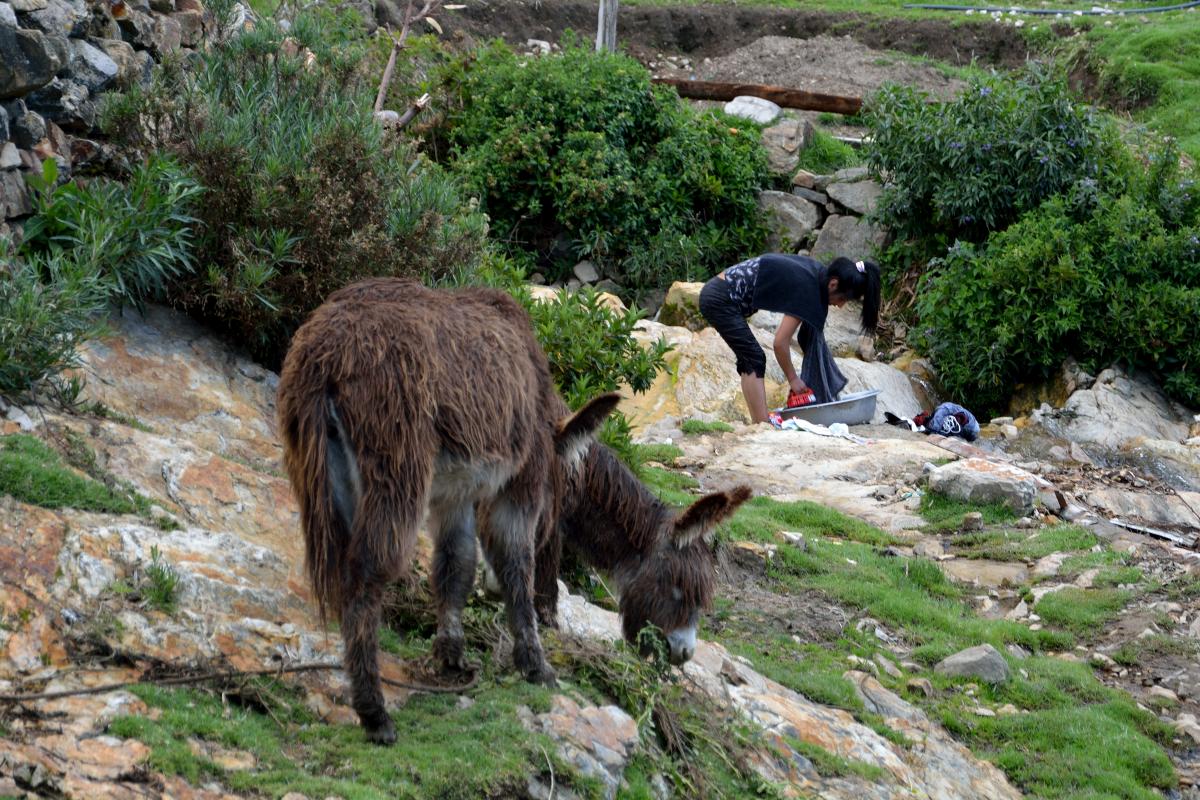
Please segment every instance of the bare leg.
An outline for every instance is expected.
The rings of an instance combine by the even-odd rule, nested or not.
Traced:
[[[501,584],[509,622],[514,638],[513,658],[515,667],[531,682],[554,684],[555,678],[553,671],[546,663],[538,632],[534,606],[534,533],[535,517],[502,496],[491,505],[483,522],[483,546]]]
[[[432,586],[437,603],[438,632],[433,644],[433,655],[441,661],[444,670],[461,670],[466,668],[464,656],[465,639],[462,624],[462,611],[474,582],[476,566],[476,542],[473,504],[467,503],[459,507],[449,509],[439,528],[432,568]]]
[[[768,421],[768,411],[766,401],[765,383],[764,379],[753,374],[740,374],[742,390],[750,413],[752,423],[759,423]]]

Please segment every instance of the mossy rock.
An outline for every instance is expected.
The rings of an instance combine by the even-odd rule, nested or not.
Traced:
[[[698,332],[709,325],[700,312],[698,306],[700,292],[705,284],[698,282],[675,282],[671,286],[659,312],[658,321],[666,325],[684,327]]]

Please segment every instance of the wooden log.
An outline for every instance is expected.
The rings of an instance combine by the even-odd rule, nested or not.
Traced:
[[[768,100],[786,108],[853,115],[859,112],[862,106],[862,98],[818,93],[778,86],[660,78],[652,78],[653,82],[673,86],[682,98],[727,101],[746,94]]]

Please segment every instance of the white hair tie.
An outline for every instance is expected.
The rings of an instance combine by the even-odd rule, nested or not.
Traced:
[[[860,273],[865,272],[865,266],[864,262],[860,260],[855,262],[855,266]]]

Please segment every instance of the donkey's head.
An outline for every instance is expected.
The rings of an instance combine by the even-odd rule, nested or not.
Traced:
[[[712,548],[712,535],[716,525],[731,515],[751,494],[749,487],[741,486],[730,491],[708,494],[674,517],[664,517],[662,524],[668,527],[659,532],[653,551],[646,554],[632,575],[622,581],[620,608],[624,637],[632,644],[636,644],[638,634],[646,625],[653,625],[665,635],[671,664],[683,664],[695,654],[700,613],[711,607],[716,581],[716,566]]]

